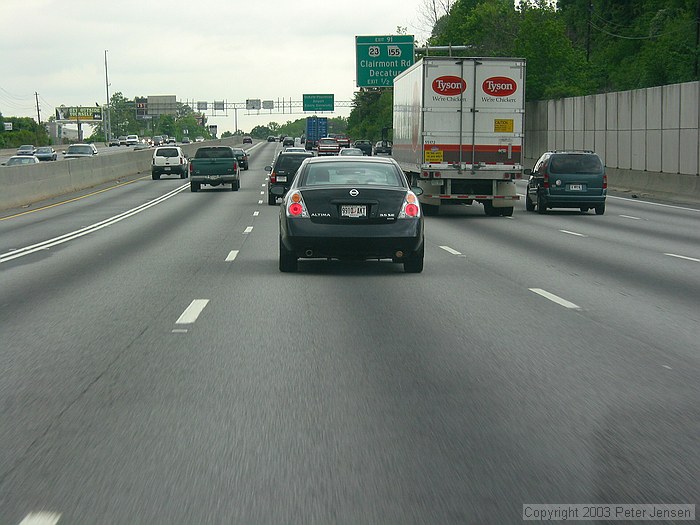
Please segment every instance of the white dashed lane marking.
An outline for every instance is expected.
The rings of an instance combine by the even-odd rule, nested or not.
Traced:
[[[248,234],[252,232],[254,227],[250,226],[246,228],[243,233],[246,234]]]
[[[38,512],[36,513],[30,513],[21,521],[19,525],[55,525],[59,520],[62,515],[58,513],[46,512]]]
[[[580,309],[579,306],[560,297],[556,295],[539,288],[530,288],[529,290],[549,300],[566,308],[571,309]]]
[[[620,215],[620,217],[629,219],[634,220],[642,220],[642,218],[626,215]]]
[[[198,299],[192,301],[192,302],[179,318],[176,322],[176,324],[193,324],[197,320],[199,316],[207,305],[210,300],[204,299]]]
[[[225,260],[225,262],[231,262],[235,260],[239,253],[239,250],[232,250],[228,255]]]
[[[582,234],[566,230],[559,230],[560,232],[571,235],[581,237],[589,237],[586,235]]]
[[[462,255],[460,251],[455,250],[448,246],[440,246],[440,248],[446,251],[451,254],[456,255]]]
[[[257,215],[258,217],[260,212],[259,211],[255,211],[253,214],[253,216],[257,217]]]

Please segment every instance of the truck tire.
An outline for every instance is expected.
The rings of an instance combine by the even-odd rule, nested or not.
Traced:
[[[277,200],[276,196],[272,194],[268,194],[268,205],[272,206],[276,205],[276,200]]]
[[[152,180],[158,180],[160,179],[160,175],[154,172],[152,172]]]
[[[545,200],[541,194],[538,194],[537,201],[537,213],[540,214],[545,214],[547,211]]]
[[[510,206],[512,207],[506,207],[498,209],[500,213],[501,216],[509,217],[513,215],[514,209],[514,207]]]
[[[425,216],[437,216],[439,213],[439,205],[425,204],[421,204],[421,207]]]
[[[282,241],[280,236],[279,243],[279,270],[286,273],[289,272],[296,272],[298,268],[298,260],[295,254],[287,250]]]
[[[605,203],[602,203],[602,204],[595,206],[595,211],[596,215],[603,215],[605,212]]]
[[[191,192],[195,192],[199,191],[200,187],[200,183],[194,182],[190,182],[190,188]]]
[[[420,273],[423,271],[424,263],[424,243],[417,251],[409,255],[404,263],[404,273]]]

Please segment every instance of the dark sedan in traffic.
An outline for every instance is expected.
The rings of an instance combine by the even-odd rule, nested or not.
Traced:
[[[422,191],[418,188],[411,188],[399,166],[392,158],[352,157],[309,158],[303,162],[280,208],[279,270],[283,272],[297,272],[299,258],[346,259],[352,260],[387,259],[403,264],[405,273],[417,273],[423,271],[424,257],[424,241],[423,218],[417,197]]]

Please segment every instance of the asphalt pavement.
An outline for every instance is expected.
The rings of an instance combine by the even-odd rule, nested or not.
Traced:
[[[256,143],[239,192],[213,187],[193,194],[180,178],[136,178],[33,208],[4,213],[0,223],[0,523],[14,525],[32,517],[42,524],[278,524],[500,524],[521,522],[523,503],[698,503],[700,463],[700,208],[609,197],[605,216],[564,210],[538,215],[517,207],[513,218],[484,216],[481,205],[456,207],[426,221],[425,271],[406,275],[401,266],[385,262],[301,261],[296,275],[277,271],[278,207],[267,206],[264,169],[280,144]]]

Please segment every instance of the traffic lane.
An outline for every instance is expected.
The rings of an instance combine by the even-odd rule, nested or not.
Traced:
[[[474,267],[465,273],[462,262],[429,245],[426,272],[420,276],[405,276],[397,265],[304,262],[296,275],[279,274],[276,267],[276,209],[263,209],[233,265],[210,264],[188,283],[190,296],[211,299],[199,318],[183,332],[171,332],[177,308],[157,317],[157,325],[134,342],[132,355],[142,360],[127,369],[110,371],[64,417],[8,486],[22,486],[13,499],[62,512],[68,521],[329,522],[368,523],[385,522],[504,523],[519,519],[522,503],[548,501],[611,501],[605,496],[617,493],[635,501],[669,491],[692,502],[685,473],[696,464],[693,456],[677,457],[693,445],[690,423],[696,414],[684,404],[697,393],[686,375],[696,377],[697,368],[663,379],[641,361],[598,360],[626,342],[616,331],[601,329],[599,341],[585,341],[589,321],[578,314],[555,309],[549,322],[535,317],[536,296],[517,292],[488,268]],[[657,406],[672,406],[681,421],[669,421],[669,437],[659,427],[640,435],[639,421],[618,420],[616,410],[658,418]],[[621,493],[602,476],[619,474],[633,490]],[[531,330],[536,322],[557,335],[547,342]],[[619,471],[608,472],[610,461],[621,457],[632,461]],[[655,455],[641,466],[638,451],[653,446]],[[508,319],[510,309],[526,314]],[[228,279],[201,279],[225,273]]]
[[[33,209],[17,210],[10,210],[5,217],[0,217],[0,255],[75,231],[101,222],[160,198],[187,183],[176,176],[164,176],[158,181],[152,181],[150,175],[135,174],[131,180],[121,180],[89,190],[66,195],[53,199],[34,204]],[[252,169],[261,171],[267,160],[251,153],[250,170],[241,172],[243,191]]]
[[[697,299],[700,288],[700,276],[696,263],[666,256],[656,244],[659,239],[650,238],[642,247],[630,246],[593,237],[580,237],[559,231],[556,224],[549,224],[545,230],[539,223],[541,217],[523,213],[520,218],[517,213],[513,219],[484,217],[469,209],[454,209],[450,216],[429,217],[425,222],[430,242],[453,249],[464,256],[465,264],[487,268],[519,289],[542,289],[577,305],[604,325],[615,319],[626,326],[625,331],[634,340],[654,342],[661,363],[696,359],[698,316]],[[544,217],[555,222],[557,216]]]
[[[254,214],[247,204],[259,191],[244,184],[239,192],[182,193],[178,197],[89,236],[3,264],[0,280],[0,303],[7,306],[0,310],[0,331],[3,343],[0,347],[0,387],[6,420],[14,423],[0,429],[3,445],[0,449],[0,472],[5,472],[22,456],[26,449],[51,423],[114,359],[127,350],[133,339],[149,325],[151,316],[170,303],[183,276],[198,275],[221,248],[239,249],[244,238],[241,234]]]

